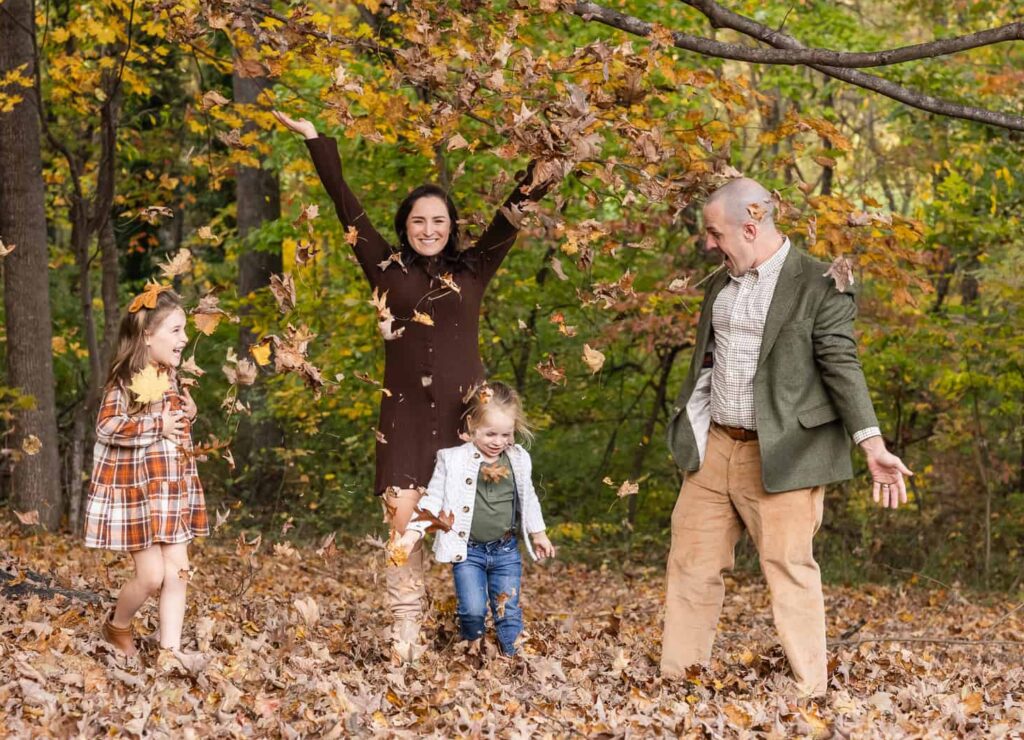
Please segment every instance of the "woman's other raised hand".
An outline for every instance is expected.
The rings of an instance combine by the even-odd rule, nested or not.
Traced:
[[[306,139],[317,139],[319,135],[314,124],[310,121],[306,119],[294,119],[280,111],[274,110],[273,115],[281,124],[292,131],[301,135]]]

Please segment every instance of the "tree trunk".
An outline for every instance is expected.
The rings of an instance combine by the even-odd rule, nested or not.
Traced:
[[[16,249],[3,261],[8,384],[35,398],[35,408],[16,412],[11,446],[19,450],[27,435],[36,435],[43,445],[37,454],[27,455],[15,465],[12,478],[14,503],[22,510],[38,510],[41,524],[52,531],[59,526],[62,510],[52,351],[52,329],[49,296],[48,251],[40,139],[39,102],[34,88],[22,91],[24,101],[0,119],[0,238]],[[0,25],[0,77],[26,64],[25,74],[34,78],[37,62],[34,51],[35,17],[33,0],[5,0]]]
[[[263,168],[238,167],[236,177],[237,224],[243,247],[239,260],[238,292],[241,298],[268,285],[272,274],[283,270],[281,252],[257,251],[245,243],[246,236],[266,222],[280,218],[280,193],[276,174]],[[281,473],[269,450],[283,445],[283,432],[272,418],[254,420],[243,416],[239,428],[235,446],[236,457],[245,464],[250,491],[259,501],[267,501],[280,489]],[[261,92],[272,84],[267,78],[243,78],[236,71],[232,78],[235,103],[254,104]],[[258,384],[246,389],[245,398],[257,414],[265,410],[265,389]],[[246,321],[243,309],[240,333],[240,355],[244,355],[258,338]]]

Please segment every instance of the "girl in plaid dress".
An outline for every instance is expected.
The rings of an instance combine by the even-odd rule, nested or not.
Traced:
[[[131,627],[132,617],[151,595],[159,594],[159,640],[161,648],[179,650],[186,603],[189,540],[209,533],[203,490],[198,478],[191,439],[191,423],[198,411],[187,390],[179,391],[174,371],[187,344],[186,316],[178,296],[167,288],[152,287],[133,301],[120,325],[119,336],[98,418],[93,470],[86,514],[86,546],[131,553],[136,575],[121,589],[115,609],[106,617],[102,631],[104,639],[129,656],[136,653]],[[139,372],[152,366],[167,387],[160,399],[142,405],[129,387]]]

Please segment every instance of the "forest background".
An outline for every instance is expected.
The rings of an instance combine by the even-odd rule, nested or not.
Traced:
[[[218,524],[313,546],[333,532],[356,539],[381,528],[379,507],[370,490],[383,353],[377,309],[300,140],[275,124],[270,109],[310,118],[338,141],[347,177],[382,233],[388,234],[397,202],[424,180],[450,187],[471,235],[479,232],[531,158],[546,159],[563,183],[524,218],[521,238],[488,291],[480,345],[489,375],[518,387],[540,432],[533,451],[538,488],[554,539],[568,559],[663,563],[670,513],[681,481],[664,445],[664,421],[688,365],[704,277],[716,267],[701,250],[699,208],[704,193],[741,172],[778,191],[783,227],[796,244],[825,260],[848,259],[858,292],[861,356],[887,443],[914,470],[909,507],[894,513],[874,508],[860,454],[857,478],[830,490],[817,550],[826,578],[839,581],[927,578],[1019,593],[1024,587],[1019,549],[1024,533],[1024,335],[1021,233],[1024,48],[1018,43],[981,43],[949,57],[935,54],[867,71],[794,64],[794,45],[780,41],[780,65],[722,59],[724,46],[755,33],[798,39],[809,47],[867,52],[980,32],[1014,21],[1020,39],[1021,4],[1010,0],[881,0],[730,3],[745,25],[709,2],[574,3],[570,2],[199,2],[195,0],[50,2],[0,1],[0,268],[4,273],[4,443],[0,501],[28,526],[79,532],[96,407],[120,312],[150,282],[171,282],[189,303],[200,415],[194,434],[209,458],[199,468]],[[918,91],[900,100],[864,89],[865,74],[887,91]],[[741,562],[753,568],[752,548],[744,544]]]

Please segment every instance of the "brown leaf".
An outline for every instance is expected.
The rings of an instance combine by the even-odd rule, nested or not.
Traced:
[[[483,476],[485,481],[490,482],[499,482],[507,477],[510,471],[508,467],[495,462],[495,463],[487,464],[480,466],[480,472]]]
[[[27,434],[22,440],[21,449],[26,455],[33,456],[39,453],[42,449],[43,445],[39,437],[34,434]]]
[[[832,278],[837,289],[841,292],[846,292],[855,282],[853,266],[852,262],[844,256],[840,255],[834,259],[829,268],[823,276]]]
[[[33,510],[25,512],[20,512],[16,510],[12,509],[13,512],[20,522],[22,524],[28,526],[40,525],[39,513],[38,510]]]
[[[210,90],[203,95],[201,105],[201,109],[204,111],[208,111],[213,108],[227,104],[231,101],[222,95],[219,91],[214,90]]]
[[[353,225],[350,225],[347,229],[345,233],[345,240],[350,246],[355,247],[357,244],[359,236],[357,228]]]
[[[281,275],[275,274],[271,275],[270,279],[269,288],[273,295],[278,305],[279,310],[283,313],[287,313],[294,309],[296,305],[296,290],[293,276],[286,273]]]
[[[563,368],[558,367],[555,363],[555,358],[549,354],[545,360],[537,363],[535,367],[539,374],[551,383],[557,384],[565,382],[565,372]]]
[[[13,244],[5,245],[2,239],[0,239],[0,258],[8,256],[17,246]]]
[[[617,497],[622,498],[631,495],[637,495],[639,491],[639,483],[628,480],[625,480],[619,487],[616,493]]]
[[[586,342],[583,347],[582,359],[593,375],[600,371],[606,359],[603,353],[590,347]]]
[[[425,313],[420,312],[414,310],[412,321],[423,324],[427,326],[435,326],[434,322],[431,316]]]
[[[454,522],[455,516],[453,512],[441,512],[436,516],[428,510],[416,507],[412,521],[425,521],[429,523],[427,530],[429,532],[443,531],[446,532],[451,531]]]
[[[551,257],[551,267],[553,271],[560,280],[564,281],[568,280],[568,276],[565,273],[561,261],[556,257]]]
[[[147,283],[143,292],[134,298],[130,304],[128,309],[129,313],[135,313],[143,308],[152,309],[156,307],[158,297],[161,293],[172,290],[172,286],[153,283]]]

